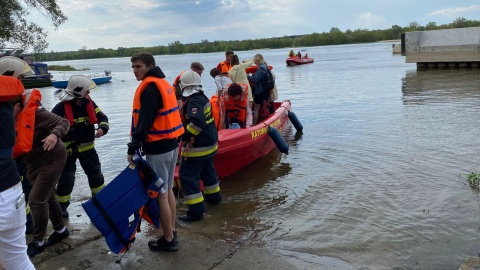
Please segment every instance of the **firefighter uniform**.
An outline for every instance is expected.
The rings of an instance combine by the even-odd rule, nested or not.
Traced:
[[[101,171],[101,166],[97,152],[94,147],[95,132],[95,128],[94,124],[98,124],[98,128],[103,130],[104,135],[108,132],[109,128],[108,118],[93,101],[88,96],[82,99],[79,105],[74,101],[59,102],[52,110],[53,113],[66,118],[72,123],[68,134],[62,140],[67,150],[67,160],[57,185],[56,195],[58,201],[62,207],[64,217],[68,217],[68,213],[66,210],[70,203],[70,198],[74,185],[77,159],[79,159],[81,165],[84,171],[87,176],[92,196],[99,192],[104,186],[104,177]]]

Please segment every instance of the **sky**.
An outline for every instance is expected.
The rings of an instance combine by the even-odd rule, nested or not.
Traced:
[[[43,27],[48,33],[47,41],[49,45],[46,51],[76,51],[84,46],[88,49],[107,48],[116,49],[120,47],[148,47],[162,45],[167,46],[175,41],[179,41],[183,44],[196,43],[203,41],[256,39],[327,32],[334,26],[342,31],[361,29],[388,29],[395,25],[406,27],[413,21],[423,26],[430,22],[435,22],[439,25],[453,22],[458,16],[470,20],[480,20],[480,3],[475,0],[110,0],[56,0],[59,7],[68,18],[67,22],[59,26],[57,30],[41,15],[32,13],[30,19]]]

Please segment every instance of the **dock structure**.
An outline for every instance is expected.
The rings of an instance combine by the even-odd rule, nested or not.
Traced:
[[[406,58],[406,63],[417,63],[417,68],[480,68],[480,27],[470,27],[468,28],[461,28],[437,30],[408,32],[403,34],[401,41],[402,53]]]

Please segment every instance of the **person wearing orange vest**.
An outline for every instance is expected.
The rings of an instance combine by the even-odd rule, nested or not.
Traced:
[[[67,156],[66,150],[60,138],[67,134],[69,128],[69,124],[67,120],[40,107],[41,95],[39,89],[33,89],[16,98],[11,102],[14,106],[17,125],[17,144],[25,145],[25,142],[30,142],[28,149],[20,146],[16,153],[24,153],[27,166],[28,179],[32,183],[32,187],[29,197],[29,202],[34,222],[33,238],[32,242],[28,244],[27,254],[32,257],[45,251],[45,247],[51,246],[69,236],[69,232],[64,222],[61,208],[55,197],[55,187],[65,164]],[[44,242],[49,218],[53,226],[54,232]],[[34,124],[34,132],[30,135],[28,131],[31,129],[31,124]],[[27,118],[33,119],[30,122]]]
[[[227,93],[224,98],[225,110],[225,124],[228,128],[231,124],[236,123],[242,128],[246,128],[246,117],[248,104],[248,85],[244,84],[233,83],[229,85]]]
[[[23,93],[24,87],[17,78],[9,76],[0,76],[0,177],[0,217],[0,267],[7,269],[35,269],[27,255],[27,249],[25,233],[26,223],[25,199],[21,184],[20,176],[17,171],[15,162],[12,155],[15,142],[15,132],[14,109],[12,105],[8,101]]]
[[[52,110],[52,112],[67,119],[71,127],[67,135],[61,138],[67,149],[67,160],[58,183],[56,193],[57,199],[61,205],[64,217],[68,218],[69,214],[67,209],[70,204],[70,199],[73,189],[75,180],[76,164],[77,159],[80,160],[80,164],[87,176],[92,196],[99,192],[104,186],[104,177],[101,171],[101,164],[96,150],[94,147],[94,140],[103,136],[109,131],[109,123],[107,117],[89,96],[90,91],[97,89],[96,85],[89,77],[82,75],[75,75],[70,78],[66,89],[62,89],[56,94],[60,101]],[[98,130],[94,129],[97,124]]]
[[[187,211],[185,215],[179,216],[179,220],[189,222],[203,219],[206,208],[205,202],[212,204],[219,204],[222,199],[217,174],[214,166],[213,159],[218,147],[218,132],[212,116],[212,107],[210,101],[205,95],[202,87],[201,78],[198,74],[192,71],[187,71],[181,77],[182,84],[181,85],[183,95],[186,99],[182,108],[181,116],[185,127],[185,132],[181,139],[183,143],[181,155],[183,158],[180,164],[179,173],[179,177],[183,193],[187,207]],[[204,186],[203,194],[199,184],[202,179]]]
[[[182,92],[180,88],[180,83],[181,83],[180,79],[181,75],[187,70],[184,70],[176,77],[172,85],[175,88],[176,92],[176,97],[179,110],[181,110],[183,101]],[[192,62],[190,68],[192,70],[197,73],[201,76],[204,70],[204,69],[203,65],[199,62]]]
[[[26,163],[24,159],[24,155],[20,155],[18,151],[19,145],[17,142],[14,152],[14,157],[16,164],[17,170],[20,176],[23,191],[25,195],[26,207],[27,218],[26,229],[25,233],[29,234],[33,233],[34,226],[33,225],[33,220],[28,202],[29,202],[29,194],[32,187],[27,175],[27,167]],[[5,56],[0,58],[0,74],[7,76],[11,76],[16,78],[21,81],[25,76],[29,75],[33,75],[34,73],[30,66],[26,62],[21,59],[17,57],[11,56]],[[29,132],[33,137],[33,123],[27,123],[32,127]],[[31,147],[32,142],[31,140],[26,142]]]
[[[232,68],[231,59],[234,54],[234,52],[230,50],[227,50],[225,53],[225,61],[218,63],[217,68],[220,72],[228,76],[228,71]]]
[[[144,52],[132,55],[131,61],[134,74],[137,80],[141,82],[135,93],[133,102],[132,117],[131,141],[128,145],[128,162],[133,165],[133,156],[141,150],[146,156],[146,160],[158,176],[165,181],[165,185],[160,191],[157,197],[160,210],[160,222],[164,235],[148,242],[148,247],[154,251],[166,251],[170,252],[178,250],[177,234],[175,225],[176,215],[176,200],[173,192],[174,178],[174,173],[178,156],[178,139],[184,131],[177,104],[174,88],[165,80],[165,76],[160,67],[155,65],[155,60],[152,54]]]

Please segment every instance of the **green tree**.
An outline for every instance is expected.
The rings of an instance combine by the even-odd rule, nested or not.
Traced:
[[[46,17],[56,28],[67,20],[67,18],[62,12],[56,2],[56,0],[1,0],[0,17],[0,46],[12,45],[24,49],[26,52],[30,50],[37,54],[43,52],[48,46],[46,39],[48,33],[44,31],[44,29],[35,23],[27,20],[28,17],[31,11],[35,11]]]

